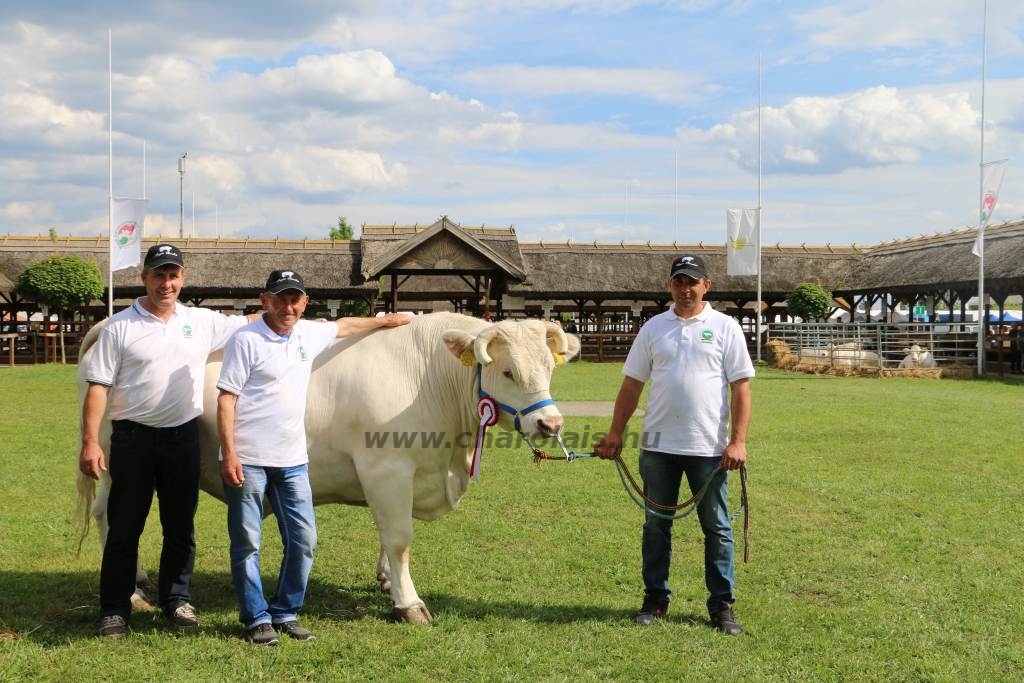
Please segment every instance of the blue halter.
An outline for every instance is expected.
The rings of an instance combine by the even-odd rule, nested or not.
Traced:
[[[555,400],[548,398],[535,403],[521,410],[516,409],[500,402],[482,389],[482,364],[476,363],[476,373],[478,398],[482,398],[487,397],[494,401],[498,408],[514,417],[514,426],[517,432],[522,433],[521,427],[520,416],[524,416],[541,408],[550,405],[555,405]]]

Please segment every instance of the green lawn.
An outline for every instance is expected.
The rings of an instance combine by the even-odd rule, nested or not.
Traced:
[[[365,508],[319,507],[320,542],[304,620],[319,640],[259,650],[240,640],[228,568],[224,507],[204,494],[200,503],[195,598],[204,626],[198,635],[175,635],[147,614],[133,617],[133,635],[118,643],[95,638],[99,554],[93,534],[78,558],[73,518],[77,424],[73,367],[0,369],[0,479],[6,483],[0,515],[0,680],[539,680],[1018,681],[1024,678],[1023,534],[1020,483],[1024,477],[1024,385],[1020,382],[835,378],[761,370],[754,384],[755,413],[749,438],[753,562],[738,566],[738,614],[748,633],[732,640],[706,627],[700,534],[692,517],[677,523],[673,578],[675,597],[667,620],[645,630],[629,621],[639,602],[639,513],[627,499],[611,464],[594,460],[533,465],[528,451],[488,450],[480,483],[473,484],[459,509],[437,522],[417,523],[412,576],[436,618],[431,628],[387,623],[388,604],[372,580],[378,548],[371,519]],[[557,370],[553,393],[560,400],[613,400],[621,379],[620,366],[576,363]],[[143,562],[153,571],[159,556],[158,524],[154,514],[143,540]],[[264,569],[270,587],[280,558],[276,529],[268,525]],[[609,418],[567,418],[568,430],[605,429]]]

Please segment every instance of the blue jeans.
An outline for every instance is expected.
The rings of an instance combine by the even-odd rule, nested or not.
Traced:
[[[262,623],[280,623],[295,620],[303,604],[317,539],[312,496],[307,464],[286,468],[243,465],[244,483],[238,488],[225,485],[225,494],[228,507],[228,529],[230,540],[230,558],[233,582],[240,607],[239,619],[248,630]],[[276,590],[269,602],[265,598],[261,579],[259,550],[261,543],[264,494],[268,498],[280,530],[284,551]]]
[[[712,615],[722,609],[724,603],[734,604],[734,549],[732,531],[727,508],[727,474],[721,471],[711,484],[696,511],[704,536],[705,582],[710,595],[706,605]],[[681,477],[685,473],[691,493],[696,493],[719,464],[720,458],[669,454],[641,449],[639,467],[646,495],[659,504],[674,505],[678,503]],[[652,514],[648,510],[644,524],[642,542],[643,578],[647,599],[667,604],[672,593],[668,582],[671,557],[671,537],[673,521]]]

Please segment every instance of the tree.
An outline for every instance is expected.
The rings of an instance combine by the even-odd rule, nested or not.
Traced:
[[[329,230],[329,234],[328,238],[332,240],[351,240],[354,236],[354,232],[352,227],[348,222],[346,217],[340,216],[336,227],[331,227]]]
[[[104,288],[103,279],[98,266],[94,260],[87,261],[79,256],[54,256],[31,264],[17,277],[16,290],[20,296],[57,310],[62,364],[66,363],[64,336],[63,313],[65,307],[80,306],[102,297]]]
[[[787,303],[790,313],[801,318],[806,321],[813,320],[823,320],[827,318],[831,310],[833,297],[831,293],[816,283],[805,282],[797,285],[793,292],[787,299]]]

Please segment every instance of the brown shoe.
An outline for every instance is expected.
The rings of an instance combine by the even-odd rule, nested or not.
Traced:
[[[652,625],[655,621],[661,618],[666,614],[668,607],[668,602],[659,601],[649,597],[645,597],[641,608],[634,617],[634,621],[639,625],[647,627]]]
[[[199,625],[195,609],[189,602],[181,602],[173,611],[165,614],[167,619],[173,626],[182,629],[197,629]]]
[[[279,641],[277,634],[271,624],[267,623],[260,623],[245,632],[245,638],[246,640],[256,645],[273,646],[278,645]]]
[[[311,641],[315,639],[315,635],[307,629],[299,625],[297,621],[293,620],[291,621],[273,624],[274,631],[288,635],[292,639],[303,641]]]
[[[722,609],[716,613],[711,615],[711,623],[712,627],[726,634],[735,636],[742,633],[742,628],[736,619],[731,605],[725,603]]]

